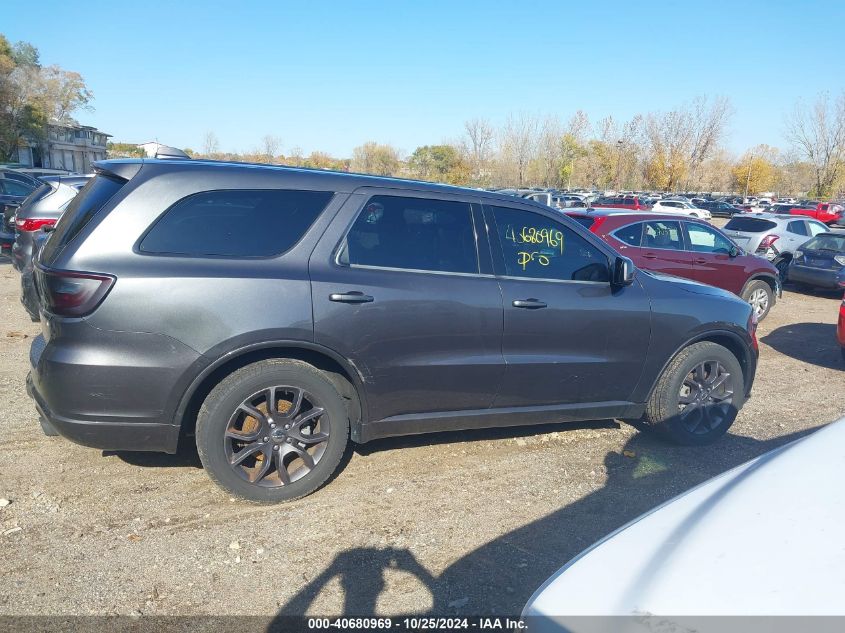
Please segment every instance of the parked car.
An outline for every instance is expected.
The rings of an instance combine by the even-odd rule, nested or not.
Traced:
[[[835,232],[830,232],[818,234],[800,246],[795,252],[789,266],[787,275],[790,281],[818,288],[831,290],[845,288],[845,232],[841,231]]]
[[[753,616],[769,616],[759,630],[774,631],[807,630],[796,622],[813,622],[808,630],[828,630],[821,616],[845,616],[845,603],[841,598],[845,589],[845,550],[841,543],[841,527],[845,519],[845,505],[840,500],[845,467],[841,449],[845,441],[845,418],[796,441],[773,450],[700,485],[628,523],[571,560],[540,587],[528,601],[521,615],[531,633],[599,631],[746,631],[755,629]],[[782,624],[776,616],[804,616],[783,619]],[[600,616],[618,616],[603,622]]]
[[[789,212],[794,215],[802,215],[814,218],[828,225],[839,224],[845,224],[845,206],[837,203],[818,203],[814,209],[800,208],[794,208]]]
[[[815,220],[787,215],[760,214],[752,216],[746,215],[733,217],[722,229],[724,233],[747,252],[766,258],[778,268],[782,282],[786,279],[788,267],[795,250],[809,238],[828,231],[828,227],[822,223]]]
[[[839,307],[839,313],[837,325],[837,339],[839,343],[843,360],[845,362],[845,297]]]
[[[705,209],[711,213],[711,216],[732,217],[737,214],[743,213],[742,209],[731,204],[721,201],[705,201],[698,204],[699,208]]]
[[[50,176],[43,178],[44,183],[22,202],[16,213],[15,223],[16,237],[12,250],[12,264],[19,271],[30,262],[34,237],[44,227],[54,226],[68,204],[92,176]]]
[[[733,241],[718,229],[701,220],[664,214],[607,214],[574,212],[568,214],[604,240],[620,253],[632,259],[638,267],[694,280],[728,290],[752,304],[758,321],[765,318],[781,292],[778,270],[765,259],[744,253]]]
[[[34,277],[35,265],[35,261],[38,251],[49,236],[46,231],[38,231],[33,236],[33,240],[30,258],[22,264],[20,269],[21,297],[20,296],[21,303],[33,322],[40,322],[39,299]]]
[[[2,216],[0,228],[0,253],[9,256],[15,239],[15,233],[14,220],[17,209],[26,197],[43,183],[30,176],[12,169],[0,168],[0,212]]]
[[[607,196],[596,199],[591,206],[598,208],[619,208],[633,210],[646,210],[650,207],[646,201],[638,196]]]
[[[558,208],[582,207],[581,208],[587,207],[584,197],[576,194],[563,194],[554,197],[552,206],[556,206]]]
[[[95,163],[97,174],[71,203],[40,251],[36,265],[43,333],[32,341],[28,387],[47,430],[94,448],[175,452],[180,439],[192,435],[210,478],[231,493],[263,503],[289,500],[312,492],[338,468],[349,437],[358,443],[388,436],[538,422],[615,418],[639,421],[681,443],[702,446],[727,431],[751,390],[757,362],[756,321],[749,305],[721,289],[637,269],[607,244],[551,208],[510,196],[426,183],[324,171],[215,162],[128,159]]]
[[[712,218],[712,213],[708,210],[695,207],[692,203],[680,200],[660,200],[653,205],[652,211],[658,213],[665,213],[688,216],[708,220]]]

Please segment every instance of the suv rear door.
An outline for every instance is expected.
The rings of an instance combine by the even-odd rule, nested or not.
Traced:
[[[538,209],[491,201],[484,209],[497,274],[504,302],[504,335],[502,348],[507,366],[504,380],[494,404],[495,408],[544,405],[573,405],[573,409],[603,404],[593,411],[593,415],[621,415],[610,408],[628,400],[638,380],[650,345],[650,301],[639,283],[618,290],[609,284],[609,258],[613,256],[566,222]]]
[[[309,266],[312,289],[315,341],[348,359],[359,372],[365,384],[369,421],[419,413],[485,409],[491,405],[504,372],[501,341],[503,315],[501,293],[492,272],[489,248],[485,240],[479,252],[477,236],[481,214],[472,197],[400,189],[360,188],[346,202],[312,254]],[[402,418],[385,424],[403,423]]]

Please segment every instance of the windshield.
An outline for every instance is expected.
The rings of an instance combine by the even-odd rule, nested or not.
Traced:
[[[840,235],[828,234],[823,234],[815,237],[804,244],[801,250],[809,250],[830,251],[840,253],[845,253],[845,234]]]

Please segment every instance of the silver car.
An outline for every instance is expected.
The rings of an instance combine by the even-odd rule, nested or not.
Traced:
[[[766,258],[778,268],[782,279],[785,279],[786,272],[795,250],[812,237],[829,230],[825,224],[814,219],[793,215],[763,214],[752,215],[735,215],[721,230],[747,252]]]

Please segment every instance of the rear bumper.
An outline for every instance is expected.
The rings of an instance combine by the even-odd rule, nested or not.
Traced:
[[[34,387],[31,373],[26,380],[27,392],[34,401],[37,410],[42,419],[61,436],[80,445],[107,450],[147,451],[175,453],[178,445],[179,427],[173,425],[149,423],[119,423],[72,419],[56,415],[49,408],[43,398]]]
[[[166,336],[142,333],[114,332],[96,329],[79,319],[56,320],[48,316],[41,325],[52,337],[48,343],[43,334],[33,339],[30,351],[31,370],[27,380],[27,389],[41,416],[63,436],[77,443],[99,449],[176,452],[180,433],[179,422],[173,418],[176,407],[199,356],[195,351]]]
[[[827,270],[799,265],[792,263],[788,269],[788,277],[789,281],[807,284],[816,287],[830,289],[837,289],[845,287],[845,274],[840,270]]]

